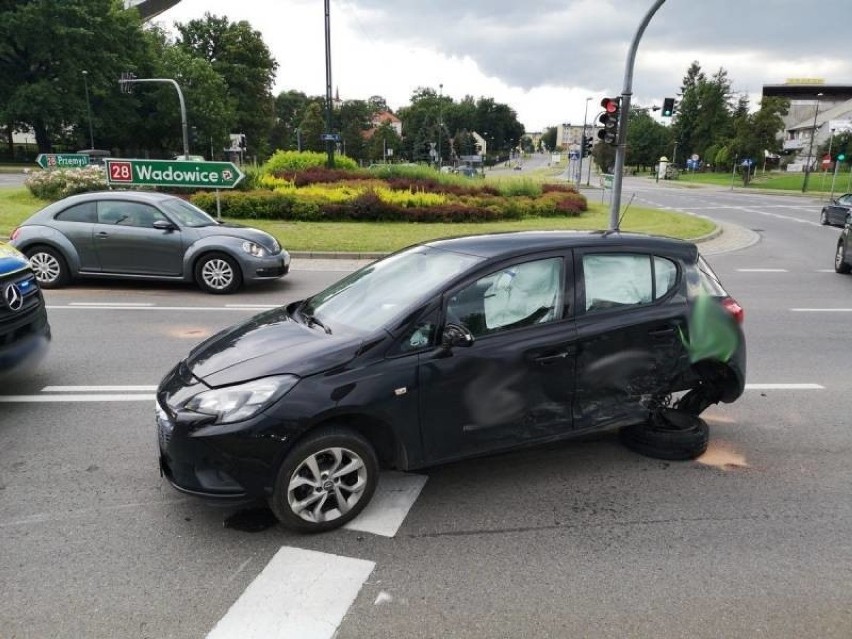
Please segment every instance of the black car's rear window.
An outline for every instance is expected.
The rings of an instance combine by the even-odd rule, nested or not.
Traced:
[[[703,257],[699,255],[697,263],[698,267],[700,283],[703,290],[706,294],[713,296],[725,297],[728,295],[721,283],[717,275]]]

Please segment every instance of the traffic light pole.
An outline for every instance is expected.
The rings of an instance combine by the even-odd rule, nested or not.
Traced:
[[[137,78],[133,77],[127,78],[124,77],[118,81],[123,87],[129,83],[170,83],[175,89],[178,96],[181,116],[182,136],[184,155],[184,159],[188,159],[189,155],[189,140],[185,102],[183,94],[179,85],[174,79],[160,78]]]
[[[650,21],[665,0],[655,0],[654,4],[644,17],[635,35],[628,54],[625,71],[624,84],[621,96],[621,115],[618,126],[615,171],[614,170],[612,197],[611,201],[609,225],[610,230],[618,230],[623,174],[625,165],[627,128],[630,110],[630,100],[632,93],[633,72],[638,45]]]

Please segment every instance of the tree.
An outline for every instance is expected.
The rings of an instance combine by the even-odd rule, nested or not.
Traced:
[[[323,98],[317,97],[310,98],[301,92],[291,90],[280,93],[275,99],[275,106],[276,122],[270,134],[269,144],[272,150],[299,150],[301,138],[300,124],[308,105],[312,102],[322,103]]]
[[[643,168],[656,165],[662,155],[666,155],[666,150],[669,146],[670,132],[667,127],[657,122],[652,118],[647,109],[633,108],[628,123],[626,164]]]
[[[345,101],[334,115],[337,122],[337,129],[341,135],[343,147],[347,156],[360,161],[365,158],[365,144],[364,133],[372,128],[371,120],[373,113],[369,103],[361,100]]]
[[[268,141],[275,123],[275,101],[272,94],[272,89],[278,64],[273,58],[259,31],[254,30],[247,21],[232,23],[225,17],[217,17],[207,13],[202,20],[193,20],[185,24],[176,24],[179,33],[178,46],[208,61],[225,82],[227,87],[227,95],[234,101],[236,118],[233,124],[233,132],[245,133],[250,154],[265,156],[270,152]]]
[[[320,138],[325,131],[325,123],[323,109],[319,103],[315,102],[311,102],[307,107],[299,126],[301,132],[302,150],[322,152],[326,150],[325,142]]]
[[[380,162],[389,161],[398,156],[402,149],[402,139],[397,133],[395,129],[388,123],[384,123],[375,129],[366,145],[365,154],[365,158],[373,162]],[[389,149],[391,152],[390,156],[385,155]]]
[[[702,71],[698,62],[694,61],[690,66],[683,80],[681,88],[681,98],[676,108],[676,112],[673,118],[672,127],[673,141],[681,151],[681,157],[688,157],[694,150],[694,131],[701,116],[700,111],[700,103],[699,86],[706,81],[706,77]],[[676,158],[671,159],[676,162]]]
[[[57,141],[71,145],[88,138],[88,113],[82,70],[86,70],[94,124],[100,125],[108,120],[101,108],[109,106],[108,94],[119,95],[117,80],[121,72],[142,62],[147,45],[136,10],[124,10],[121,0],[4,0],[0,5],[0,119],[10,131],[32,127],[40,151],[49,152]]]
[[[555,150],[557,137],[557,127],[547,127],[541,137],[541,144],[546,150],[551,151]]]

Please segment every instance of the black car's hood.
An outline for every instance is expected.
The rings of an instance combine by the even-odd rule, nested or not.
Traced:
[[[224,386],[271,375],[290,374],[306,376],[345,364],[355,356],[362,341],[360,337],[349,335],[328,335],[320,327],[309,327],[291,318],[286,308],[282,307],[258,315],[244,323],[226,330],[198,345],[187,358],[187,365],[194,375],[213,387]]]

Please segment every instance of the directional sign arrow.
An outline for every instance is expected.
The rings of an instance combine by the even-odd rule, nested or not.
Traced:
[[[245,176],[236,165],[230,162],[214,162],[171,160],[106,159],[107,176],[109,185],[145,185],[196,188],[233,189]]]
[[[91,162],[89,156],[84,154],[39,154],[36,158],[36,162],[42,169],[65,168],[78,168],[88,166]]]

